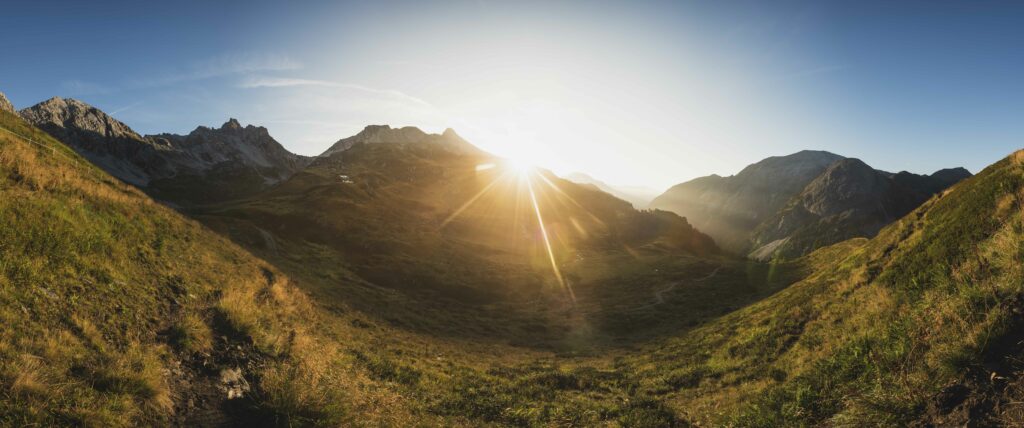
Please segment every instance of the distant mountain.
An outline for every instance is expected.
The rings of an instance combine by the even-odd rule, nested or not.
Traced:
[[[928,176],[902,172],[894,174],[876,170],[859,160],[847,158],[826,152],[803,151],[789,156],[769,158],[749,166],[734,177],[709,176],[675,186],[652,202],[652,207],[671,210],[685,217],[700,229],[710,234],[724,248],[762,260],[775,257],[792,258],[849,238],[874,236],[882,227],[903,216],[937,193],[971,175],[963,168],[942,170]]]
[[[857,159],[848,158],[836,162],[814,180],[784,208],[761,224],[753,233],[751,257],[758,259],[767,259],[777,256],[788,258],[800,256],[816,249],[852,238],[874,236],[881,228],[902,217],[937,193],[954,183],[972,175],[964,169],[948,170],[927,176],[902,172],[890,175],[876,170]]]
[[[102,111],[78,100],[55,97],[19,112],[25,120],[50,134],[119,179],[141,187],[156,197],[178,203],[209,203],[248,195],[264,189],[289,177],[308,163],[310,158],[290,153],[269,135],[265,127],[242,126],[233,118],[219,128],[199,127],[186,136],[165,134],[144,137]]]
[[[658,195],[658,191],[649,188],[638,186],[614,186],[598,180],[587,174],[580,172],[575,172],[566,175],[564,179],[580,184],[587,184],[595,186],[598,189],[631,203],[636,209],[645,209],[653,199]]]
[[[343,152],[360,143],[432,143],[441,144],[459,150],[479,151],[478,149],[456,134],[454,130],[450,128],[446,129],[442,134],[429,134],[415,127],[392,128],[388,125],[369,125],[356,135],[339,140],[319,156],[328,157],[336,153]]]
[[[712,236],[721,247],[737,253],[745,253],[749,248],[750,233],[762,222],[786,206],[789,200],[796,195],[834,162],[844,157],[827,152],[806,150],[788,156],[770,157],[746,167],[735,176],[725,177],[714,175],[698,178],[672,187],[651,202],[651,207],[675,212],[684,217],[697,228]]]

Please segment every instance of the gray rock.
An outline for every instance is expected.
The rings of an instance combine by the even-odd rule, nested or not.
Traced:
[[[970,175],[964,168],[941,170],[929,176],[902,172],[893,174],[873,169],[862,161],[819,151],[803,151],[788,156],[768,158],[745,168],[735,176],[723,177],[715,175],[699,178],[673,187],[652,202],[651,207],[673,211],[685,217],[699,230],[712,236],[721,247],[760,260],[797,257],[822,247],[855,237],[871,237],[886,225],[908,213],[932,196]]]
[[[6,111],[12,113],[16,113],[15,109],[13,105],[6,97],[1,91],[0,94],[0,110]]]
[[[369,125],[356,135],[339,140],[319,156],[326,157],[345,151],[357,144],[364,143],[368,144],[387,143],[432,143],[445,145],[454,149],[468,151],[477,149],[464,140],[450,128],[446,129],[442,134],[429,134],[415,127],[392,128],[388,125]]]
[[[265,127],[243,126],[233,118],[219,128],[199,127],[188,135],[163,134],[143,137],[126,125],[96,108],[77,100],[55,97],[19,112],[24,119],[60,140],[97,165],[123,181],[140,186],[158,198],[181,204],[216,202],[252,194],[288,178],[308,164],[311,158],[291,153],[270,136]]]
[[[674,212],[686,218],[697,229],[712,236],[721,247],[739,253],[746,253],[750,246],[750,234],[760,223],[780,210],[808,184],[835,162],[845,158],[828,152],[807,150],[786,156],[768,158],[748,166],[734,176],[724,177],[713,175],[699,178],[674,186],[651,202],[650,207]]]
[[[251,388],[248,382],[244,377],[240,368],[234,368],[232,369],[224,369],[220,371],[221,389],[229,400],[243,397],[250,392]]]

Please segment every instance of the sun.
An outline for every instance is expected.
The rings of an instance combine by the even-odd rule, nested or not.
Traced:
[[[506,158],[506,167],[521,176],[526,175],[535,169],[534,163],[524,157],[517,156],[515,157]]]

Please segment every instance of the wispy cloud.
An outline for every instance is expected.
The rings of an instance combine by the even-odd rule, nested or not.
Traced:
[[[136,102],[129,105],[122,107],[116,109],[109,112],[107,112],[111,115],[115,115],[132,109],[142,104],[142,102]]]
[[[226,54],[193,63],[175,71],[153,77],[125,79],[123,84],[111,86],[75,79],[65,81],[61,84],[68,95],[85,95],[104,94],[126,90],[133,90],[168,86],[180,83],[196,81],[228,76],[251,73],[298,70],[304,67],[301,63],[285,55],[269,53],[246,52]]]
[[[143,87],[163,86],[180,82],[201,80],[232,75],[258,72],[295,70],[303,68],[301,63],[289,57],[277,54],[248,52],[250,53],[239,53],[227,54],[194,63],[185,69],[175,73],[165,75],[150,79],[144,79],[133,82],[134,86]]]
[[[330,81],[294,78],[262,77],[250,77],[239,84],[239,87],[246,88],[272,88],[306,86],[316,86],[347,89],[382,96],[398,99],[423,106],[433,108],[433,105],[423,99],[412,96],[398,90],[374,88],[356,84]]]

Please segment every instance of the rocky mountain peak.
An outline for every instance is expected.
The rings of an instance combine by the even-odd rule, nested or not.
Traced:
[[[55,97],[19,112],[24,119],[68,145],[94,163],[124,181],[145,187],[155,194],[178,202],[209,201],[252,193],[284,180],[308,164],[308,158],[291,153],[270,136],[265,127],[243,126],[232,117],[219,128],[200,126],[187,135],[162,134],[143,137],[100,110],[78,100]],[[182,186],[190,186],[198,180],[207,180],[200,189],[182,190]]]
[[[20,111],[20,115],[27,121],[38,127],[49,128],[59,128],[69,132],[92,134],[102,138],[110,138],[140,140],[143,138],[122,122],[118,121],[97,108],[76,99],[66,99],[59,97],[54,97],[40,103]]]
[[[368,125],[362,131],[355,135],[340,140],[319,156],[323,157],[347,150],[356,144],[361,143],[373,144],[376,143],[417,143],[424,142],[443,137],[436,134],[428,134],[416,127],[409,126],[400,128],[393,128],[388,125]],[[447,135],[454,135],[454,131],[449,134]]]
[[[1,91],[0,94],[0,110],[6,111],[11,113],[15,113],[15,109],[13,105],[6,97]]]
[[[229,120],[222,125],[220,129],[223,130],[238,130],[242,129],[242,127],[238,120],[234,118],[229,118]]]

